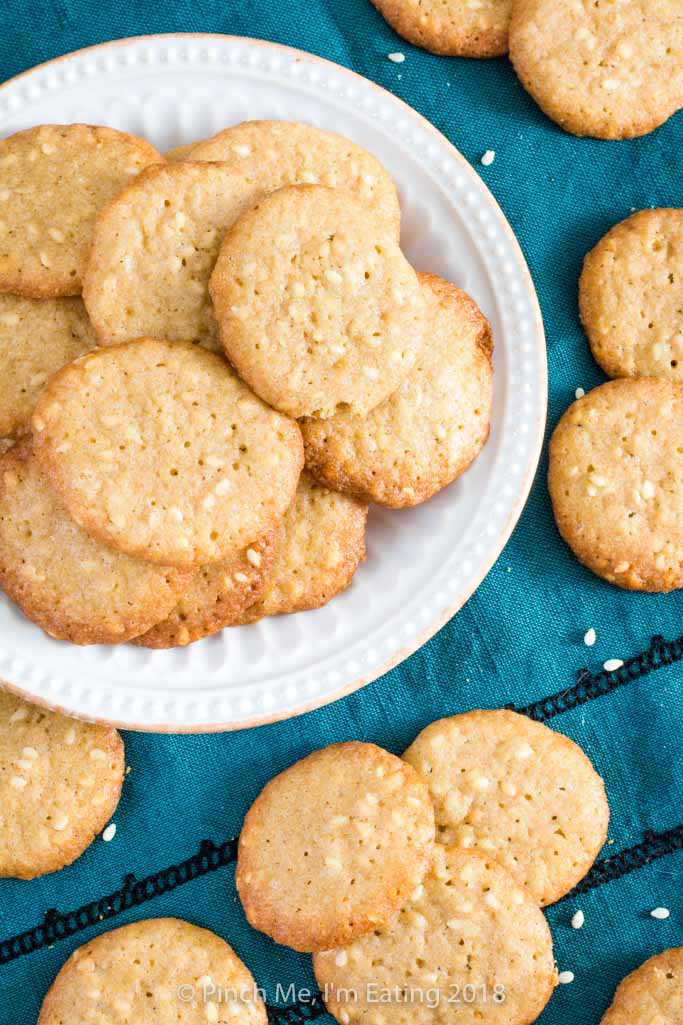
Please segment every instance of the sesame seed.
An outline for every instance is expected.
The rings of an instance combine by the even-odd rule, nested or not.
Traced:
[[[57,831],[61,831],[65,830],[69,823],[68,815],[62,812],[58,812],[55,816],[53,820],[53,828]]]
[[[102,834],[102,840],[105,842],[110,842],[114,837],[117,831],[117,827],[115,823],[110,823],[104,830]]]
[[[669,918],[670,914],[669,908],[661,907],[657,907],[650,912],[650,916],[658,920],[665,920]]]
[[[343,967],[347,964],[348,958],[347,952],[344,950],[342,950],[336,954],[334,961],[335,965],[339,967]]]
[[[394,63],[403,63],[405,60],[405,55],[401,52],[392,52],[387,55],[388,59]]]
[[[569,984],[573,982],[575,977],[573,972],[569,971],[561,971],[558,976],[558,984],[563,985]]]
[[[25,778],[19,776],[11,777],[10,784],[14,789],[22,789],[26,787],[27,783]]]
[[[593,646],[596,641],[596,633],[595,629],[591,627],[586,632],[583,639],[586,646]]]
[[[579,399],[585,396],[585,391],[582,387],[577,387],[575,390],[575,399]]]
[[[582,928],[585,921],[585,917],[583,911],[577,910],[572,917],[571,922],[572,928],[577,930]]]
[[[239,572],[234,574],[234,579],[239,583],[248,583],[248,578],[246,574]]]
[[[623,660],[617,659],[609,659],[605,661],[603,666],[604,670],[608,672],[612,672],[617,670],[623,666]]]
[[[262,559],[260,554],[253,549],[249,548],[246,553],[247,559],[252,566],[259,567],[261,564]]]
[[[481,158],[481,164],[485,166],[490,166],[494,162],[496,154],[495,151],[488,149],[490,150],[485,151]]]

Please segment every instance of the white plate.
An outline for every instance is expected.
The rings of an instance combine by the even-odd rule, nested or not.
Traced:
[[[145,730],[188,731],[240,728],[295,715],[351,692],[405,659],[461,608],[499,555],[522,510],[538,462],[545,420],[547,387],[546,352],[540,311],[526,264],[508,223],[477,173],[439,132],[408,106],[376,85],[336,65],[292,49],[248,39],[207,35],[167,35],[119,41],[87,49],[33,69],[0,87],[0,135],[39,123],[81,121],[109,125],[145,136],[162,149],[208,136],[227,125],[247,119],[274,118],[304,121],[345,134],[376,154],[398,182],[404,215],[402,244],[415,267],[445,276],[472,294],[491,321],[495,345],[495,404],[490,441],[473,467],[459,480],[422,507],[396,512],[372,509],[368,532],[368,557],[348,590],[322,609],[227,631],[181,650],[152,652],[132,646],[82,648],[49,639],[4,598],[0,602],[0,675],[15,690],[76,715]]]

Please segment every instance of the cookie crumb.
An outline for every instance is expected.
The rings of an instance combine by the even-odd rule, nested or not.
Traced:
[[[490,166],[494,162],[496,155],[495,150],[490,150],[485,151],[481,158],[481,164],[485,166]]]
[[[577,400],[585,396],[585,391],[586,390],[581,387],[577,387],[575,390],[575,397]]]
[[[388,59],[394,63],[403,63],[405,60],[405,55],[401,52],[392,52],[387,55]]]
[[[577,930],[582,928],[585,921],[585,917],[583,911],[577,910],[572,917],[571,922],[572,928]]]
[[[563,971],[558,974],[558,984],[563,985],[569,984],[573,982],[575,977],[573,972],[569,971]]]
[[[617,659],[608,659],[603,665],[604,670],[608,672],[612,672],[617,670],[623,666],[623,660]]]
[[[650,916],[658,920],[665,920],[670,917],[670,912],[668,908],[662,907],[657,907],[650,912]]]
[[[586,632],[583,639],[586,646],[593,646],[596,641],[596,633],[595,629],[591,627]]]
[[[110,823],[104,830],[102,834],[102,840],[105,842],[110,842],[114,837],[116,835],[117,827],[115,823]]]

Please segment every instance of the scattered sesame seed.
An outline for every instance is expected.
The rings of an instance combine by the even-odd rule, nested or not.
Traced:
[[[488,149],[490,150],[485,151],[481,158],[481,164],[485,166],[490,166],[494,162],[496,154],[495,151]]]
[[[577,929],[577,930],[582,928],[585,921],[585,917],[583,911],[577,910],[572,917],[571,922],[572,928]]]
[[[110,842],[114,837],[117,831],[117,827],[115,823],[110,823],[104,830],[102,834],[102,840],[105,842]]]
[[[662,907],[657,907],[650,912],[650,916],[658,920],[664,920],[670,917],[670,912],[668,908]]]
[[[394,63],[403,63],[405,60],[405,55],[401,52],[392,52],[387,55],[388,59]]]
[[[610,672],[617,670],[623,666],[623,660],[617,659],[609,659],[605,661],[603,667],[605,671]]]
[[[574,981],[575,976],[573,972],[569,971],[561,971],[558,976],[558,984],[563,985],[569,984]]]
[[[595,629],[591,627],[584,635],[584,644],[587,646],[593,646],[596,641],[596,633]]]
[[[582,387],[577,387],[575,390],[575,399],[579,399],[585,396],[585,391]]]

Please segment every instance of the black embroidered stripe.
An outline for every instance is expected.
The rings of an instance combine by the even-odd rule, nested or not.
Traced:
[[[668,642],[660,635],[656,635],[652,639],[648,649],[623,663],[621,667],[612,671],[602,670],[594,675],[586,669],[579,670],[576,675],[576,682],[573,686],[525,706],[517,708],[513,705],[505,706],[541,722],[578,707],[593,699],[603,696],[660,668],[671,665],[683,659],[683,637]]]
[[[0,943],[0,965],[4,964],[71,936],[89,927],[117,916],[130,909],[171,891],[177,887],[215,871],[235,861],[237,850],[237,839],[231,839],[217,846],[210,840],[203,840],[197,853],[180,864],[172,866],[137,881],[134,875],[126,875],[122,888],[109,895],[69,912],[61,913],[54,908],[47,911],[41,924],[21,934]]]
[[[326,1010],[321,994],[317,994],[308,1000],[301,1000],[293,1004],[283,1007],[279,1007],[272,1005],[267,1005],[269,1025],[302,1025],[302,1023],[313,1021],[325,1014]]]

